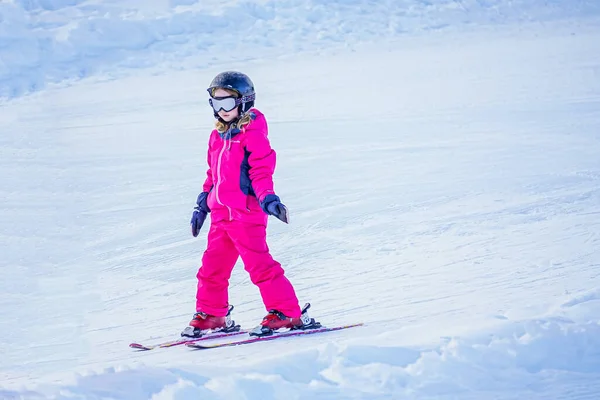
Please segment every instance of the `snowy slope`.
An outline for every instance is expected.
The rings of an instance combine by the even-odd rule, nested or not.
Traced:
[[[353,27],[366,44],[321,39],[300,40],[309,30],[284,24],[286,32],[264,30],[289,39],[269,48],[259,41],[249,63],[242,51],[228,59],[184,61],[186,45],[154,49],[129,48],[127,57],[111,59],[100,52],[97,60],[41,57],[28,69],[4,62],[6,53],[18,61],[16,47],[1,47],[6,81],[21,89],[22,82],[70,82],[44,88],[41,83],[33,94],[5,100],[0,109],[0,290],[0,399],[174,399],[211,398],[270,399],[594,399],[600,397],[600,158],[600,33],[594,2],[513,2],[510,9],[492,2],[454,2],[456,6],[481,7],[481,14],[456,13],[446,29],[392,33],[372,23],[386,9],[334,6],[325,17],[352,20],[365,10],[364,23]],[[204,174],[206,142],[212,119],[203,90],[213,75],[224,68],[244,69],[257,83],[260,107],[268,116],[272,142],[279,155],[275,189],[293,213],[289,227],[273,220],[269,227],[270,247],[296,287],[301,301],[311,301],[313,316],[330,325],[363,321],[367,327],[320,336],[204,352],[175,348],[136,354],[126,346],[131,341],[153,342],[170,338],[188,322],[194,307],[195,275],[205,243],[206,230],[195,240],[189,233],[188,218]],[[0,2],[18,15],[3,22],[22,24],[18,14],[39,25],[18,37],[28,41],[54,35],[58,26],[91,22],[85,11],[119,7],[117,22],[126,8],[123,2],[85,2]],[[252,327],[265,314],[257,293],[240,264],[231,279],[231,298],[238,323]],[[205,3],[175,9],[173,2],[154,9],[130,1],[133,20],[142,12],[169,18],[188,13],[220,13]],[[236,10],[272,10],[274,19],[293,18],[287,11],[326,3],[223,2]],[[410,3],[415,25],[444,10],[442,2]],[[64,66],[91,63],[98,78],[71,82],[77,75]],[[142,69],[123,64],[132,53],[152,66]],[[181,38],[201,41],[194,31],[185,31]],[[81,55],[92,42],[86,39],[75,49]],[[505,15],[501,22],[489,15]]]
[[[132,74],[139,68],[155,68],[161,72],[166,64],[173,68],[207,67],[237,60],[245,60],[326,48],[331,46],[352,47],[359,43],[389,39],[403,34],[444,29],[451,30],[484,24],[502,25],[526,21],[546,22],[567,17],[585,18],[600,14],[600,3],[594,0],[517,0],[507,1],[445,0],[421,1],[416,0],[342,1],[318,0],[152,0],[4,0],[0,4],[0,97],[12,97],[43,88],[49,83],[75,80],[99,74],[109,74],[114,77]]]

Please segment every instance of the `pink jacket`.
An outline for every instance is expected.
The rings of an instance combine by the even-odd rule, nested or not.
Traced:
[[[268,138],[268,127],[264,115],[258,110],[253,108],[249,112],[253,120],[242,130],[230,130],[220,135],[216,129],[211,132],[208,149],[208,166],[207,177],[203,186],[203,191],[209,192],[207,203],[211,211],[211,218],[213,222],[224,220],[239,220],[245,222],[260,224],[266,224],[268,216],[262,210],[258,202],[268,194],[273,194],[273,175],[276,163],[276,152],[271,148]]]

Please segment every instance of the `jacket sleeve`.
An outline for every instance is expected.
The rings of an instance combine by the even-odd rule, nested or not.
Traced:
[[[262,201],[267,194],[274,194],[273,176],[276,165],[276,153],[271,147],[268,137],[268,130],[266,125],[266,121],[263,120],[259,129],[248,129],[247,134],[246,149],[249,153],[248,159],[249,167],[249,175],[253,189],[258,200]]]
[[[203,192],[210,192],[213,186],[213,181],[211,157],[211,145],[213,141],[213,135],[211,134],[208,145],[207,158],[208,168],[206,174],[207,175],[203,185]]]

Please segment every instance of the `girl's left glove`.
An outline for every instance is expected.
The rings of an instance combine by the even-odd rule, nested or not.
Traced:
[[[202,226],[210,210],[207,204],[207,200],[208,192],[203,192],[199,194],[197,200],[196,205],[194,209],[190,223],[191,224],[192,236],[197,237]]]
[[[284,222],[287,223],[289,222],[289,215],[288,210],[286,206],[280,202],[280,198],[274,194],[268,194],[260,203],[261,207],[266,214],[272,215]]]

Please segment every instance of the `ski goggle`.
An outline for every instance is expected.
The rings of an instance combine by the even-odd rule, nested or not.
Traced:
[[[209,103],[213,109],[217,113],[222,110],[226,112],[230,112],[238,106],[243,103],[253,101],[256,95],[251,95],[249,96],[245,96],[241,98],[237,98],[233,96],[221,97],[213,97],[209,98]]]
[[[209,104],[211,105],[215,112],[219,112],[220,110],[224,110],[225,112],[229,112],[236,108],[236,107],[242,103],[241,98],[237,98],[232,96],[230,97],[225,97],[209,98]]]

